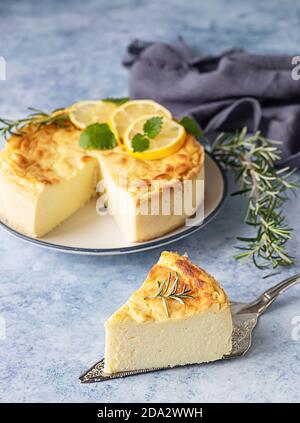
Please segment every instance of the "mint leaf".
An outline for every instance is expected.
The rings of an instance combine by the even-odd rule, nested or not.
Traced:
[[[128,97],[124,97],[116,98],[109,97],[107,98],[102,99],[103,102],[108,102],[113,103],[117,105],[121,105],[127,102],[128,100],[129,102],[129,98]]]
[[[136,134],[135,134],[132,140],[131,145],[133,149],[134,152],[142,152],[148,149],[150,145],[150,141],[144,134],[138,133]]]
[[[192,118],[188,116],[185,116],[181,118],[179,122],[186,130],[188,132],[198,138],[199,137],[203,136],[203,132],[197,122]]]
[[[96,123],[88,126],[86,128],[81,134],[80,138],[79,143],[82,148],[89,149],[96,149],[105,150],[114,148],[116,145],[116,139],[113,133],[109,127],[106,123],[98,124],[100,123]]]
[[[143,133],[139,133],[135,134],[132,140],[131,145],[134,152],[142,152],[150,148],[150,140],[156,137],[160,133],[163,123],[163,118],[159,116],[154,116],[146,121],[143,127]]]
[[[157,116],[155,116],[146,121],[143,128],[145,135],[151,139],[155,138],[160,132],[162,128],[163,122],[163,117]]]

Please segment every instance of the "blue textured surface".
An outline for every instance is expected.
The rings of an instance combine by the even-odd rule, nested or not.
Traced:
[[[6,322],[6,340],[0,340],[0,401],[99,401],[103,402],[122,401],[300,401],[300,341],[292,340],[292,319],[300,313],[299,286],[287,292],[262,319],[254,335],[253,347],[246,357],[226,362],[177,369],[99,384],[81,385],[77,377],[103,355],[104,343],[103,321],[138,287],[149,269],[159,256],[160,250],[119,257],[99,257],[75,256],[51,252],[24,243],[1,230],[0,235],[0,315]],[[121,57],[128,42],[134,37],[171,41],[181,34],[195,49],[214,52],[234,46],[242,46],[253,52],[299,53],[299,25],[300,7],[293,1],[260,1],[247,2],[222,0],[202,2],[198,0],[150,1],[127,0],[111,1],[2,1],[0,5],[1,24],[0,33],[0,54],[7,59],[7,81],[0,81],[0,115],[14,117],[24,114],[27,106],[51,109],[69,104],[80,99],[127,94],[127,74],[120,64]],[[241,199],[235,197],[227,200],[224,209],[214,221],[200,232],[169,247],[180,252],[189,252],[191,258],[219,278],[232,299],[250,300],[275,281],[299,271],[299,265],[283,270],[277,277],[262,280],[262,274],[249,264],[238,263],[232,258],[236,235],[247,234],[242,222],[245,205]],[[289,249],[299,260],[300,223],[299,218],[299,199],[292,199],[286,211],[295,230]]]

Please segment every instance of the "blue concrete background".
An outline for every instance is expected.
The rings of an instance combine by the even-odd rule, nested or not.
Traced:
[[[159,255],[160,249],[128,256],[102,257],[75,256],[47,251],[24,243],[1,230],[0,235],[0,316],[6,323],[6,340],[0,340],[0,401],[48,401],[99,401],[103,402],[124,401],[299,401],[300,379],[299,353],[300,343],[292,338],[293,318],[300,315],[300,287],[296,287],[284,295],[262,319],[254,335],[252,349],[246,357],[226,362],[177,369],[99,384],[81,385],[77,377],[103,355],[104,343],[103,321],[137,288]],[[152,40],[173,41],[181,34],[195,51],[216,52],[235,46],[243,47],[252,52],[299,54],[300,5],[293,1],[264,1],[212,0],[208,1],[190,0],[140,1],[136,0],[34,1],[0,0],[0,55],[7,60],[7,81],[0,81],[0,116],[17,117],[25,113],[28,106],[50,109],[68,105],[81,99],[127,95],[127,72],[120,64],[126,45],[134,38]],[[228,198],[223,210],[212,223],[196,234],[169,247],[182,253],[187,251],[195,262],[200,264],[221,281],[232,299],[250,300],[270,285],[289,275],[299,272],[299,265],[284,269],[274,278],[262,279],[263,274],[248,263],[238,263],[233,259],[235,236],[249,234],[242,222],[245,208],[244,199]],[[290,224],[296,229],[289,248],[299,261],[300,224],[299,219],[299,199],[293,197],[286,209]]]

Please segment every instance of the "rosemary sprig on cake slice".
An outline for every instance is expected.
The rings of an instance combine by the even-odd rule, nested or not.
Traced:
[[[14,120],[0,118],[0,135],[6,140],[12,135],[22,136],[24,133],[24,129],[26,126],[33,125],[36,127],[37,131],[42,127],[46,125],[55,124],[59,126],[64,126],[69,119],[68,114],[65,109],[59,109],[49,113],[45,112],[41,110],[29,107],[28,109],[32,112],[25,117],[20,119]]]
[[[239,259],[251,257],[255,265],[259,268],[265,268],[270,266],[275,267],[294,264],[294,259],[286,250],[286,245],[291,236],[291,229],[286,222],[283,207],[289,198],[289,192],[294,191],[298,186],[293,175],[295,170],[288,167],[279,169],[275,167],[275,161],[280,160],[279,142],[268,139],[258,132],[252,135],[247,133],[247,127],[233,135],[222,133],[216,138],[212,146],[212,152],[215,158],[227,168],[233,170],[241,186],[241,190],[231,195],[246,194],[248,199],[248,203],[245,222],[253,229],[254,235],[247,237],[238,237],[237,239],[246,245],[236,247],[242,251],[235,257]]]
[[[120,106],[129,101],[129,98],[121,97],[123,98],[106,98],[102,100],[86,100],[78,102],[67,108],[63,109],[58,109],[48,113],[39,109],[29,107],[30,113],[23,118],[15,120],[0,118],[0,135],[6,140],[12,135],[22,136],[24,132],[23,130],[26,126],[35,125],[37,130],[46,125],[55,124],[59,126],[64,126],[67,122],[71,122],[77,129],[84,129],[91,124],[98,123],[107,124],[111,114]]]
[[[148,296],[144,298],[147,299],[161,298],[165,313],[167,318],[169,315],[168,308],[166,300],[171,299],[176,301],[183,305],[184,305],[184,299],[188,298],[192,298],[194,297],[190,294],[192,290],[190,289],[186,289],[185,283],[180,291],[178,287],[179,277],[177,271],[172,285],[170,287],[172,275],[170,271],[167,281],[166,279],[161,282],[158,282],[158,286],[157,291],[153,296]]]

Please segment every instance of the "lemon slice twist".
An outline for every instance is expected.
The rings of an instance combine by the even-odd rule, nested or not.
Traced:
[[[118,134],[119,138],[119,143],[123,142],[125,134],[128,128],[134,121],[142,116],[160,116],[171,119],[172,117],[171,113],[165,108],[159,104],[154,101],[150,100],[131,100],[121,105],[118,109],[114,111],[111,117],[111,126],[114,132]]]
[[[146,160],[157,160],[166,157],[175,153],[181,148],[185,141],[186,132],[184,128],[177,122],[169,118],[163,118],[163,122],[162,127],[158,135],[154,139],[149,139],[150,143],[147,150],[140,152],[134,151],[132,147],[132,141],[135,135],[139,133],[143,133],[144,124],[152,117],[147,115],[140,117],[131,123],[125,132],[124,137],[124,146],[128,153],[134,157]]]
[[[110,124],[111,116],[119,106],[111,102],[99,101],[87,100],[85,101],[81,101],[70,106],[67,110],[69,113],[69,117],[74,126],[80,129],[84,129],[91,124],[96,123],[106,123]]]

